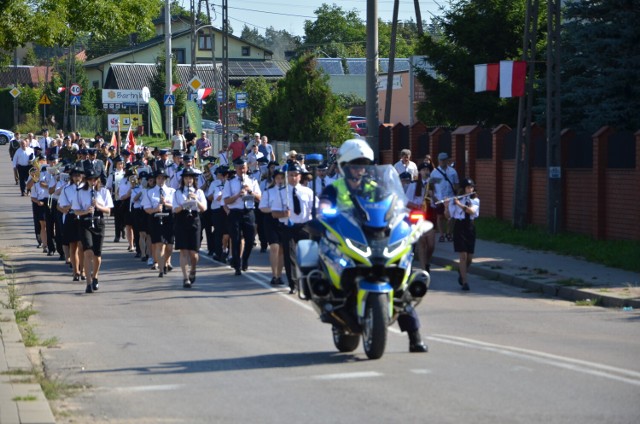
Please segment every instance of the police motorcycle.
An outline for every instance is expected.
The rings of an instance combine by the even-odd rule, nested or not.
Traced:
[[[357,190],[348,190],[348,198],[336,203],[343,206],[322,209],[308,227],[313,239],[298,242],[298,272],[300,284],[299,296],[310,301],[322,321],[331,325],[334,345],[341,352],[353,352],[357,347],[362,336],[364,351],[369,359],[379,359],[384,353],[387,337],[387,327],[393,324],[401,313],[411,313],[427,293],[430,280],[429,273],[421,270],[412,272],[413,244],[434,225],[425,219],[422,212],[407,210],[407,201],[398,174],[391,165],[364,165],[362,182]]]

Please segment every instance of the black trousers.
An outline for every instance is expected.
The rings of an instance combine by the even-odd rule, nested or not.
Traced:
[[[260,210],[256,208],[255,213],[256,219],[257,231],[261,249],[265,249],[268,245],[268,240],[266,231],[265,226],[265,214]]]
[[[17,169],[19,178],[19,183],[21,192],[24,193],[26,192],[26,181],[29,177],[29,171],[31,167],[28,164],[27,166],[17,165]]]
[[[212,225],[212,217],[210,207],[210,203],[207,199],[207,207],[206,211],[200,214],[201,225],[206,239],[207,251],[213,253],[214,251],[214,239]]]
[[[290,289],[291,288],[298,288],[297,263],[297,244],[300,240],[309,239],[309,234],[304,229],[304,224],[296,224],[290,225],[280,224],[281,240],[283,248],[285,270]]]
[[[255,220],[254,211],[250,209],[232,209],[229,216],[229,231],[232,242],[232,251],[233,261],[232,266],[237,270],[241,268],[247,268],[249,259],[255,238]],[[241,259],[240,255],[241,239],[244,239],[245,246]]]
[[[114,217],[115,237],[119,239],[121,237],[125,227],[124,218],[124,212],[122,209],[122,201],[118,200],[114,200],[114,207],[112,211]]]
[[[213,224],[213,252],[217,258],[222,258],[223,253],[223,249],[222,242],[224,234],[228,234],[228,218],[227,214],[221,206],[220,208],[214,209],[210,211],[212,224]]]
[[[52,207],[54,218],[54,231],[55,233],[54,238],[56,247],[56,251],[61,255],[64,255],[63,244],[63,222],[62,220],[63,214],[59,211],[57,209],[57,200],[53,200]],[[53,206],[54,203],[56,206]]]
[[[38,205],[35,203],[31,202],[32,208],[32,212],[34,227],[34,231],[36,239],[39,245],[40,244],[47,241],[45,241],[41,240],[40,229],[41,231],[40,223],[38,215]]]
[[[46,230],[47,240],[46,240],[48,252],[56,252],[55,239],[55,217],[57,202],[54,198],[51,201],[51,208],[49,208],[47,204],[46,213]]]

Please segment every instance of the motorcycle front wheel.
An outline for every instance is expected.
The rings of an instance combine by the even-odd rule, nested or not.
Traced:
[[[359,344],[359,336],[357,335],[345,334],[342,330],[335,326],[332,326],[333,339],[335,347],[341,352],[351,352],[355,350]]]
[[[364,350],[369,359],[379,359],[383,355],[386,345],[388,321],[388,296],[384,293],[370,293],[367,299],[362,333]]]

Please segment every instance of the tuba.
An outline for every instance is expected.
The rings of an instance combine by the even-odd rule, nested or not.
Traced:
[[[39,181],[40,177],[40,167],[38,158],[34,158],[30,163],[31,167],[28,172],[31,177],[33,181]]]

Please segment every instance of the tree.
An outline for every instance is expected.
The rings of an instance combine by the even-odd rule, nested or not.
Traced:
[[[11,58],[11,54],[16,47],[23,46],[28,42],[33,42],[43,46],[67,46],[83,34],[90,34],[98,40],[106,40],[117,34],[127,34],[135,32],[141,32],[145,29],[152,28],[152,19],[158,16],[162,5],[162,0],[13,0],[2,2],[1,10],[4,24],[0,27],[0,63],[7,65]]]
[[[366,52],[366,24],[360,19],[357,10],[345,11],[337,5],[322,4],[322,6],[314,11],[317,17],[315,21],[306,20],[304,24],[305,38],[302,48],[311,51],[319,51],[331,57],[364,57]]]
[[[166,106],[164,106],[164,96],[166,93],[166,81],[167,77],[165,63],[166,65],[166,56],[163,50],[156,60],[156,69],[150,84],[149,88],[151,96],[157,101],[163,110],[166,110]],[[179,88],[173,92],[175,99],[175,104],[173,107],[173,115],[174,119],[179,116],[184,115],[186,111],[186,100],[187,98],[185,89]],[[174,84],[178,83],[177,63],[175,57],[172,59],[172,83]]]
[[[515,60],[521,57],[522,41],[525,18],[525,0],[460,0],[436,19],[433,28],[435,33],[427,34],[421,39],[416,54],[425,55],[435,71],[435,76],[424,72],[419,72],[419,79],[425,90],[427,100],[420,104],[418,114],[420,120],[429,125],[455,125],[476,123],[487,125],[505,123],[515,126],[517,119],[517,102],[513,99],[500,99],[495,92],[474,93],[474,64],[495,63],[501,60]],[[546,19],[541,12],[538,28],[539,45],[546,37]]]
[[[26,51],[25,54],[22,64],[26,66],[34,66],[38,65],[38,60],[34,49],[33,46],[29,46]]]
[[[337,145],[349,138],[350,130],[345,118],[347,111],[339,106],[337,97],[332,93],[328,84],[328,76],[317,69],[315,55],[305,55],[295,63],[284,78],[278,82],[277,89],[269,101],[262,108],[258,116],[258,123],[262,132],[269,134],[272,139],[288,140],[292,142],[301,142],[316,143],[321,146],[328,144]]]
[[[251,113],[251,118],[242,122],[242,127],[245,132],[250,133],[259,132],[260,130],[259,116],[264,107],[270,102],[275,88],[275,84],[267,82],[265,78],[261,76],[256,78],[246,78],[242,84],[241,89],[247,93],[248,99],[248,103]]]
[[[562,126],[592,132],[604,125],[610,125],[619,129],[636,130],[640,127],[640,89],[638,73],[640,66],[640,30],[637,23],[640,18],[640,8],[637,1],[627,0],[602,0],[597,2],[581,0],[565,3],[562,52],[564,60],[562,74]]]

